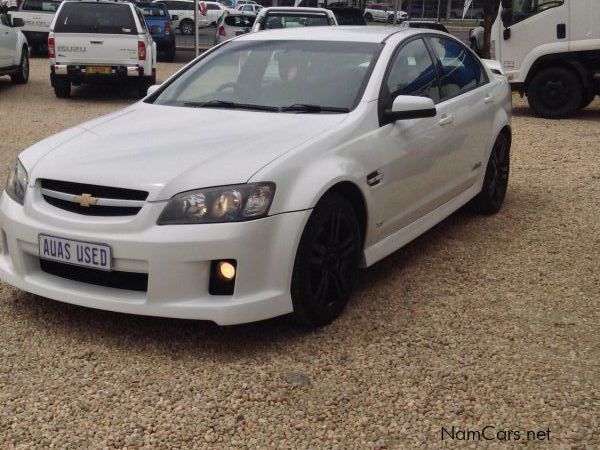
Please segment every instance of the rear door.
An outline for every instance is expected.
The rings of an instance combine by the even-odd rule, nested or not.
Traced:
[[[487,163],[480,158],[487,153],[492,133],[493,107],[494,100],[490,87],[490,82],[480,60],[471,53],[462,43],[450,38],[431,36],[428,40],[437,62],[437,71],[439,75],[441,91],[441,101],[437,106],[439,123],[450,132],[444,147],[448,150],[441,162],[445,168],[438,180],[442,200],[446,201],[472,186]]]
[[[56,60],[62,64],[84,64],[99,65],[108,64],[113,65],[138,64],[138,34],[136,22],[129,3],[85,3],[67,2],[61,9],[54,25],[54,32],[56,51]]]
[[[8,25],[8,16],[4,15],[0,15],[0,67],[3,68],[13,64],[13,58],[12,58],[16,44],[16,35],[13,31]]]

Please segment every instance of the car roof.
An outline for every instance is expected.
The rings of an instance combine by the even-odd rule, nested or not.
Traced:
[[[273,7],[269,7],[263,9],[268,12],[273,11],[284,11],[304,13],[316,12],[319,13],[327,13],[330,11],[329,9],[313,7],[282,7],[277,6]]]
[[[396,35],[404,37],[420,34],[435,33],[435,30],[429,30],[413,28],[409,28],[401,29],[397,27],[375,26],[342,26],[338,27],[324,26],[318,26],[316,27],[310,27],[310,33],[307,33],[306,27],[275,29],[264,31],[257,33],[251,33],[240,36],[237,40],[245,41],[252,40],[304,40],[327,41],[368,42],[379,43],[383,42],[391,36]]]

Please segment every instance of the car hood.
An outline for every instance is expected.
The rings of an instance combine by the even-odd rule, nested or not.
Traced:
[[[74,127],[38,143],[21,154],[20,158],[28,172],[31,185],[41,178],[143,190],[150,192],[147,200],[165,200],[182,191],[198,188],[247,182],[253,174],[278,157],[314,137],[331,129],[343,121],[347,114],[298,114],[219,109],[174,107],[139,103],[126,109]]]

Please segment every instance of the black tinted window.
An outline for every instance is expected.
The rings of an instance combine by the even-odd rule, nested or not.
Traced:
[[[153,17],[166,17],[167,13],[165,9],[161,6],[143,5],[141,8],[144,16]]]
[[[254,24],[255,16],[227,15],[224,20],[225,24],[229,26],[245,28],[250,27]]]
[[[101,3],[97,4],[69,2],[65,4],[61,11],[54,28],[54,32],[73,33],[93,33],[116,34],[137,34],[136,26],[134,20],[130,7],[124,4],[113,4]]]
[[[218,5],[212,4],[207,4],[207,10],[216,10],[220,9]]]
[[[485,74],[479,61],[460,43],[451,39],[441,38],[429,38],[433,48],[440,62],[439,72],[441,89],[443,98],[451,98],[469,91],[487,82]]]
[[[434,66],[431,58],[424,41],[420,39],[416,39],[404,45],[394,58],[385,86],[389,94],[389,101],[399,95],[407,95],[428,97],[435,101],[439,101],[439,90]]]
[[[22,10],[27,11],[35,11],[53,13],[57,10],[60,5],[61,1],[45,0],[25,0],[23,3]]]

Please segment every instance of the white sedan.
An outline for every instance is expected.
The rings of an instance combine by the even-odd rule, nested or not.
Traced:
[[[48,298],[101,309],[147,315],[210,320],[220,324],[244,323],[291,313],[301,322],[313,326],[328,324],[344,310],[359,268],[370,266],[406,244],[467,203],[479,213],[490,214],[499,211],[508,188],[511,100],[509,84],[496,63],[483,63],[471,50],[449,35],[428,30],[369,27],[314,27],[311,31],[290,29],[247,34],[221,44],[189,64],[139,103],[47,138],[22,152],[12,166],[0,202],[0,278],[19,288]]]

